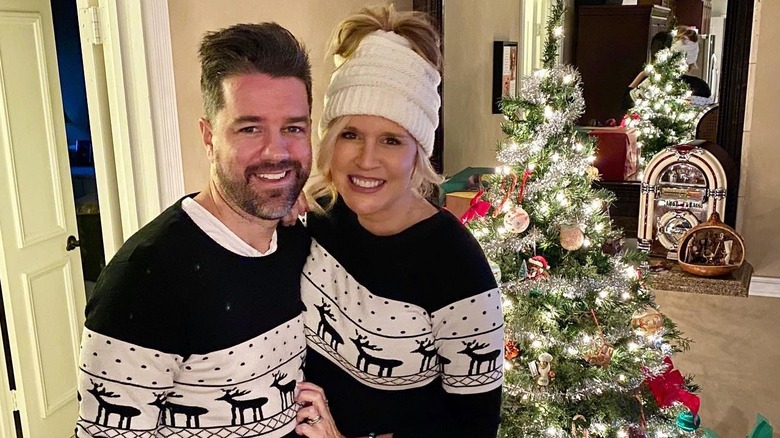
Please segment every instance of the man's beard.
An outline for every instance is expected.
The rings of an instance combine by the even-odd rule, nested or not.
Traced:
[[[308,169],[304,169],[299,161],[285,160],[277,163],[263,163],[251,166],[246,169],[242,178],[231,178],[218,161],[216,168],[216,180],[228,201],[250,215],[265,220],[278,220],[289,214],[299,195],[309,175]],[[289,169],[295,180],[294,184],[279,188],[258,191],[252,188],[252,179],[255,174],[278,172],[283,169]]]

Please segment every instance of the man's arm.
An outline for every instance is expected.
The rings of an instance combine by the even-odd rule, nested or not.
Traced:
[[[85,328],[82,341],[79,377],[79,418],[77,424],[77,437],[111,436],[120,430],[125,432],[129,429],[154,437],[160,423],[160,419],[165,417],[165,398],[173,387],[173,379],[183,358],[142,347],[100,334]]]
[[[79,366],[79,417],[76,430],[79,437],[115,436],[119,430],[132,430],[143,436],[154,437],[159,426],[166,416],[164,400],[173,387],[173,381],[183,360],[180,351],[186,343],[185,331],[180,320],[182,311],[170,274],[170,269],[166,269],[152,258],[136,253],[132,256],[133,260],[121,253],[103,270],[87,305],[85,327],[83,332]]]

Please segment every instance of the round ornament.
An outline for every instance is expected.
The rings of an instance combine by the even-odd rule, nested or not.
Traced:
[[[590,180],[593,181],[599,180],[600,178],[599,170],[595,167],[594,166],[590,166],[587,170],[587,175]]]
[[[560,233],[560,240],[561,246],[565,249],[569,251],[573,251],[577,250],[581,248],[584,242],[584,234],[578,226],[567,226],[561,228]]]
[[[489,265],[497,283],[501,283],[501,275],[502,275],[500,267],[497,263],[492,260],[489,260]]]
[[[521,233],[527,229],[530,224],[530,215],[520,206],[513,206],[507,212],[504,217],[504,227],[509,231],[513,233]]]
[[[638,309],[633,313],[631,321],[631,327],[634,329],[635,333],[641,336],[649,336],[655,334],[663,327],[664,319],[663,315],[655,309],[649,308],[644,309]]]

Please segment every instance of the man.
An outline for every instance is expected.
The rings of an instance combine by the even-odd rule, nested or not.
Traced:
[[[241,24],[207,34],[200,45],[201,83],[205,115],[199,123],[210,164],[209,186],[196,196],[183,198],[130,238],[105,268],[89,301],[81,351],[79,392],[80,414],[76,430],[78,437],[101,436],[167,437],[171,436],[274,437],[293,436],[297,406],[293,399],[296,381],[301,381],[305,343],[301,318],[300,273],[309,249],[309,239],[301,225],[276,228],[280,218],[290,213],[311,168],[310,111],[312,98],[310,64],[304,47],[286,30],[273,22],[256,25]]]

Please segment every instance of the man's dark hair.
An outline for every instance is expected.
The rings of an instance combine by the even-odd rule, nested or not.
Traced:
[[[298,78],[305,83],[310,111],[312,102],[312,89],[311,68],[308,54],[304,46],[286,29],[275,23],[261,23],[259,24],[238,24],[217,31],[209,32],[204,36],[199,49],[199,56],[201,63],[201,89],[205,115],[208,120],[212,120],[215,114],[224,107],[223,80],[236,75],[259,73],[277,78],[288,77]]]

